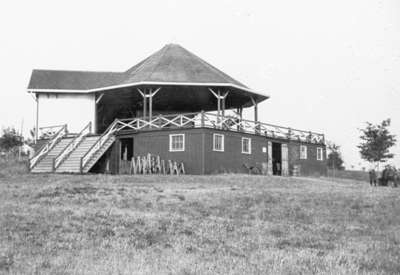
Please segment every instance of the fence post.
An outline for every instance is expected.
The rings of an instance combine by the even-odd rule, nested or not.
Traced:
[[[204,128],[205,126],[205,117],[204,110],[202,110],[201,113],[201,127]]]

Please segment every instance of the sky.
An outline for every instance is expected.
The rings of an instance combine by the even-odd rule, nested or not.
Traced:
[[[272,96],[259,106],[259,121],[326,133],[326,139],[340,145],[346,168],[370,167],[361,160],[356,146],[360,141],[359,129],[365,127],[365,122],[379,123],[386,118],[392,118],[391,132],[397,136],[399,145],[391,150],[397,156],[390,162],[400,167],[400,0],[313,0],[251,1],[213,0],[191,1],[187,0],[133,1],[77,1],[73,0],[63,1],[15,1],[0,2],[0,127],[23,127],[25,133],[34,126],[34,100],[26,91],[32,69],[47,69],[124,71],[169,43],[177,43],[253,89]],[[249,117],[253,110],[247,110]]]

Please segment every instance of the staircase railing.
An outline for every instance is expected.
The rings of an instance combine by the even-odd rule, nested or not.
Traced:
[[[81,172],[82,172],[88,162],[92,157],[103,145],[108,139],[109,138],[111,134],[115,132],[115,127],[118,123],[118,122],[117,118],[104,132],[99,138],[89,149],[81,159],[80,162],[80,168]]]
[[[38,153],[33,156],[30,160],[30,169],[32,170],[37,164],[50,150],[54,148],[54,147],[68,132],[67,128],[67,124],[65,124],[52,136],[45,146],[42,147]]]
[[[75,138],[73,138],[71,142],[61,151],[57,157],[53,159],[53,171],[59,167],[65,159],[69,156],[71,152],[75,150],[75,149],[82,141],[85,136],[91,133],[91,128],[92,124],[90,121],[80,132]]]

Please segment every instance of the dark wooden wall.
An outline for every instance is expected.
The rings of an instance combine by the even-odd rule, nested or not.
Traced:
[[[311,144],[307,143],[291,142],[289,145],[289,168],[291,172],[293,168],[296,165],[300,166],[300,174],[303,176],[326,176],[327,174],[326,149],[326,147],[322,145]],[[307,145],[307,159],[300,159],[300,145]],[[324,158],[323,161],[317,160],[317,148],[319,147],[323,148],[323,154]]]
[[[166,130],[142,132],[130,134],[124,134],[121,138],[130,136],[134,138],[134,156],[143,156],[149,153],[156,155],[160,155],[161,159],[183,162],[185,166],[186,173],[193,174],[234,173],[248,173],[248,169],[244,166],[255,166],[261,168],[263,163],[267,163],[267,152],[263,152],[263,147],[268,148],[267,144],[268,140],[275,142],[284,143],[288,144],[289,152],[289,172],[292,172],[294,165],[300,165],[301,175],[326,175],[325,146],[306,143],[301,143],[308,146],[307,160],[300,160],[300,142],[283,140],[272,140],[262,136],[233,132],[224,131],[205,128],[206,129],[186,129]],[[169,134],[185,134],[185,151],[181,152],[169,152]],[[119,162],[119,143],[118,139],[110,151],[112,173],[117,173]],[[213,151],[213,133],[224,134],[225,145],[224,152]],[[251,154],[243,154],[241,146],[242,137],[247,137],[252,139],[252,150]],[[317,147],[322,147],[324,151],[324,161],[317,161]]]

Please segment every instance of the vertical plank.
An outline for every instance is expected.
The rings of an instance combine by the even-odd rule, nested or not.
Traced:
[[[289,174],[288,154],[288,145],[286,144],[282,144],[281,148],[282,154],[282,176],[288,176]]]
[[[269,141],[267,143],[267,164],[268,162],[267,171],[267,175],[271,175],[273,174],[272,161],[272,143],[273,142]]]

